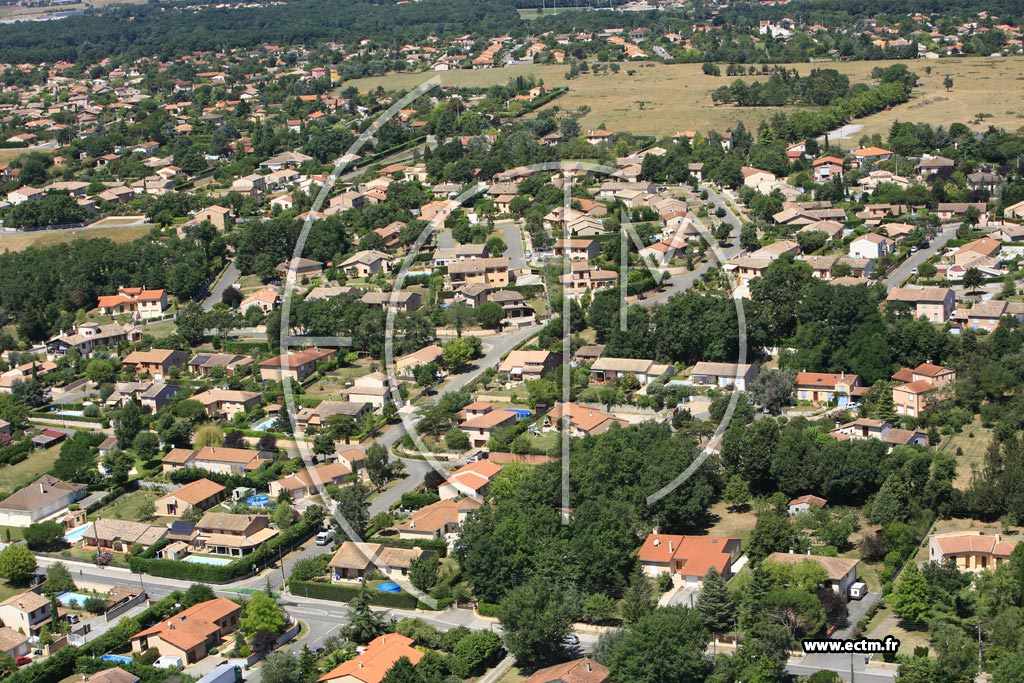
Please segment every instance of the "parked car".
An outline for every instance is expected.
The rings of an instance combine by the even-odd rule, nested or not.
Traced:
[[[333,539],[332,533],[328,531],[323,531],[318,533],[316,537],[315,542],[317,546],[325,546],[331,543]]]
[[[579,645],[580,641],[579,637],[574,633],[570,633],[563,637],[562,642],[567,645]]]
[[[17,666],[21,667],[31,663],[33,661],[27,656],[22,655],[17,657],[15,661]]]

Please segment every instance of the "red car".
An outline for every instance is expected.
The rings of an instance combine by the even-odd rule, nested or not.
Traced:
[[[17,666],[23,666],[31,663],[32,661],[30,657],[26,656],[18,656],[15,661]]]

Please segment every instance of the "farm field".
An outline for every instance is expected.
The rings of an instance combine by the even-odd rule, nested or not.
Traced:
[[[639,134],[668,135],[680,129],[703,131],[714,129],[725,130],[740,121],[754,129],[762,119],[770,117],[778,108],[746,108],[713,105],[709,95],[714,89],[732,82],[734,78],[704,76],[700,64],[665,65],[652,63],[623,64],[619,74],[586,75],[566,81],[567,65],[527,65],[495,69],[389,75],[348,81],[344,87],[354,86],[363,92],[381,85],[387,90],[410,88],[437,75],[443,85],[482,87],[504,83],[517,75],[533,75],[549,86],[569,86],[570,92],[549,104],[571,111],[587,105],[591,111],[582,121],[586,128],[605,127]],[[866,62],[862,61],[791,65],[804,75],[814,68],[833,68],[850,76],[852,82],[868,82],[872,68],[903,63],[920,75],[922,85],[907,104],[852,123],[860,129],[842,142],[846,147],[855,147],[861,135],[879,133],[885,136],[894,120],[927,122],[937,126],[961,121],[979,130],[993,124],[1013,131],[1024,126],[1024,57]],[[953,76],[954,86],[948,93],[942,85],[945,75]],[[972,123],[978,114],[988,115],[981,123]],[[924,74],[925,67],[932,67],[932,74]],[[634,76],[627,75],[626,70],[635,70]],[[761,77],[743,77],[749,81]]]
[[[21,7],[11,5],[0,7],[0,19],[10,19],[15,17],[40,16],[45,14],[105,7],[117,4],[143,4],[148,0],[90,0],[86,2],[78,2],[61,5]]]
[[[149,232],[150,228],[143,226],[135,227],[117,227],[59,230],[45,230],[26,233],[22,232],[0,232],[0,253],[8,251],[15,252],[22,251],[30,247],[43,247],[75,240],[81,238],[105,237],[119,243],[129,242],[145,235]]]

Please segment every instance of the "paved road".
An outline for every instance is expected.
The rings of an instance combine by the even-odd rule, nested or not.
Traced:
[[[521,228],[518,223],[501,221],[501,227],[507,247],[506,254],[510,261],[510,268],[514,270],[520,270],[526,268],[525,250],[523,240]]]
[[[851,655],[841,654],[830,655],[820,654],[806,656],[800,663],[787,663],[786,670],[791,674],[801,676],[809,676],[820,670],[834,671],[845,681],[851,681]],[[892,683],[896,676],[896,670],[884,669],[873,667],[869,671],[863,655],[853,655],[853,672],[856,683]]]
[[[709,269],[718,265],[720,256],[723,261],[737,256],[742,250],[739,244],[739,236],[743,225],[726,203],[726,196],[718,193],[710,186],[702,186],[708,193],[708,198],[716,207],[725,209],[727,215],[721,220],[731,226],[732,230],[729,244],[725,247],[720,247],[712,240],[714,248],[709,250],[709,257],[708,262],[698,266],[692,271],[670,276],[665,282],[664,291],[643,300],[644,305],[651,305],[664,303],[672,296],[690,288]]]
[[[455,242],[451,230],[441,230],[437,232],[437,242],[438,248],[450,249],[455,247]]]
[[[215,285],[207,298],[203,301],[202,305],[203,311],[211,311],[216,304],[221,302],[224,292],[240,278],[240,272],[232,259],[228,264],[222,275]]]
[[[956,227],[951,225],[945,228],[940,234],[930,241],[929,247],[922,249],[915,253],[910,254],[908,258],[884,280],[887,289],[902,286],[911,276],[914,270],[944,247],[949,240],[955,237]]]

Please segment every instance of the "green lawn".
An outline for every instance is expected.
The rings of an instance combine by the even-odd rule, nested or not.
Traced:
[[[0,491],[11,492],[18,490],[31,483],[51,470],[60,453],[60,445],[46,449],[33,451],[26,460],[14,465],[0,467]]]
[[[137,522],[142,521],[142,509],[146,504],[154,501],[162,495],[157,491],[141,490],[127,495],[120,498],[110,505],[103,509],[101,513],[104,518],[113,519],[118,519]]]

